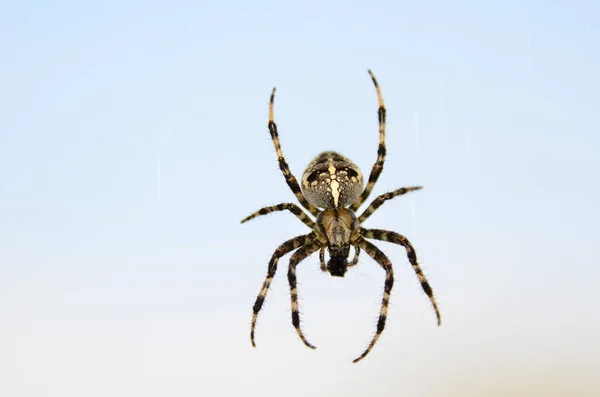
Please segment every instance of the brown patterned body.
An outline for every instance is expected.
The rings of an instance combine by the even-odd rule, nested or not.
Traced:
[[[336,208],[345,207],[356,201],[360,196],[363,190],[363,177],[358,167],[351,161],[337,152],[328,151],[322,153],[315,157],[307,167],[302,178],[302,190],[308,202],[316,207],[323,208]]]

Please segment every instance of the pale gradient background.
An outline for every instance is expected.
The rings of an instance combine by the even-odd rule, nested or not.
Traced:
[[[220,396],[224,395],[297,396],[600,396],[599,177],[600,7],[596,1],[420,2],[240,2],[113,2],[37,1],[1,3],[0,14],[0,396]],[[440,303],[443,322],[440,329],[401,247],[380,243],[395,264],[396,280],[386,331],[365,361],[352,364],[374,334],[385,274],[366,254],[344,280],[320,274],[316,255],[298,267],[300,301],[306,335],[319,348],[313,352],[302,345],[291,324],[285,256],[259,320],[256,350],[249,341],[250,312],[273,251],[279,243],[308,229],[290,214],[281,212],[240,226],[239,220],[260,207],[294,200],[281,175],[266,126],[268,95],[277,86],[276,114],[285,153],[295,175],[321,150],[335,149],[352,158],[367,173],[375,159],[377,144],[377,101],[367,68],[379,78],[388,109],[388,159],[373,196],[405,185],[422,184],[426,189],[385,204],[366,226],[393,229],[411,238]]]

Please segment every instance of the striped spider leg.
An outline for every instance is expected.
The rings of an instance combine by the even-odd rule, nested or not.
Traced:
[[[257,318],[265,299],[270,286],[271,282],[275,275],[279,258],[300,247],[309,244],[314,240],[315,234],[310,232],[309,234],[298,236],[286,241],[277,248],[273,254],[269,263],[267,275],[253,307],[253,313],[250,336],[252,344],[255,348],[254,336]]]

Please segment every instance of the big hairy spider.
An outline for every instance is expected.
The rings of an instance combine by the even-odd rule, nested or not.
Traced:
[[[366,251],[386,272],[382,304],[375,335],[366,349],[354,362],[360,361],[371,351],[385,327],[390,295],[394,281],[392,263],[382,251],[366,239],[386,241],[403,246],[424,292],[429,298],[436,313],[438,325],[442,324],[441,317],[431,288],[417,261],[415,250],[407,238],[392,231],[364,228],[360,225],[386,201],[409,192],[421,189],[421,186],[405,187],[380,195],[358,216],[354,213],[368,198],[383,168],[386,154],[385,138],[386,120],[386,111],[379,86],[373,73],[369,70],[378,98],[379,144],[376,161],[363,191],[363,174],[354,163],[337,152],[327,151],[316,156],[307,167],[302,177],[302,190],[287,164],[282,151],[273,112],[275,87],[270,98],[268,127],[276,152],[280,168],[288,185],[301,205],[314,216],[314,220],[294,203],[285,203],[263,208],[243,219],[243,223],[256,217],[278,211],[289,210],[311,229],[310,233],[292,238],[280,245],[273,254],[269,263],[267,275],[254,305],[250,337],[253,347],[256,321],[277,268],[278,259],[296,249],[291,257],[288,270],[288,278],[291,294],[292,322],[301,340],[310,348],[316,348],[307,341],[301,330],[296,283],[296,265],[319,250],[321,270],[342,278],[349,267],[357,265],[360,249]],[[353,261],[348,262],[351,245],[356,248]],[[329,253],[330,259],[325,264],[325,248]]]

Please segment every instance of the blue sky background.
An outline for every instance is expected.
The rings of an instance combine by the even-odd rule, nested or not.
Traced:
[[[600,273],[598,262],[600,107],[599,3],[580,2],[340,2],[126,2],[23,1],[0,4],[0,396],[71,396],[324,395],[364,396],[599,395]],[[291,324],[285,256],[259,319],[256,350],[249,343],[250,312],[273,250],[283,241],[308,230],[289,213],[274,214],[240,226],[239,220],[260,207],[295,200],[280,173],[266,126],[270,90],[277,86],[276,115],[285,154],[296,177],[317,153],[331,148],[351,157],[366,174],[375,160],[377,145],[377,100],[366,69],[371,68],[379,80],[388,110],[388,159],[373,196],[403,186],[422,184],[425,189],[385,204],[365,225],[402,232],[412,241],[437,296],[443,318],[440,329],[401,247],[379,243],[395,265],[396,279],[387,327],[375,349],[361,364],[352,364],[374,334],[385,274],[367,255],[343,280],[320,274],[316,255],[298,267],[300,302],[305,333],[318,349],[312,352],[301,344]]]

